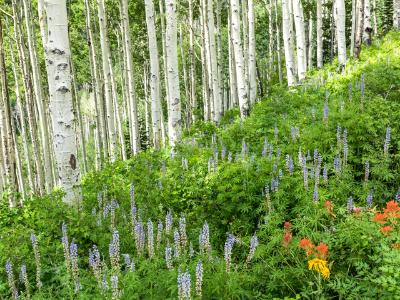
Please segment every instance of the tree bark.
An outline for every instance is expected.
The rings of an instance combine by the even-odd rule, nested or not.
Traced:
[[[302,5],[301,0],[293,0],[293,5],[294,19],[296,35],[297,62],[298,77],[300,81],[304,80],[306,75],[307,68],[306,59],[306,50],[305,33],[304,20],[303,9]]]
[[[362,38],[364,25],[364,0],[357,0],[357,12],[358,10],[357,17],[357,22],[355,39],[354,56],[357,59],[359,59],[361,51],[362,42]]]
[[[371,40],[372,29],[371,18],[371,13],[370,0],[364,0],[364,22],[363,41],[364,41],[366,45],[371,45],[372,41]]]
[[[393,27],[395,30],[399,30],[400,28],[400,0],[393,0]]]
[[[177,50],[177,35],[176,12],[175,0],[166,0],[166,18],[167,22],[166,31],[166,58],[168,69],[167,83],[168,87],[169,111],[168,119],[169,137],[169,143],[173,148],[180,140],[182,132],[181,109],[180,95],[179,72]]]
[[[249,47],[248,52],[249,56],[248,61],[248,65],[249,71],[248,69],[249,79],[249,97],[250,105],[252,105],[256,102],[257,92],[257,86],[256,63],[256,47],[255,30],[255,26],[254,5],[253,0],[248,0],[248,15],[249,35],[249,39],[248,43]]]
[[[77,159],[77,149],[74,130],[73,127],[74,119],[71,88],[70,49],[68,34],[68,24],[66,2],[63,0],[46,0],[45,4],[47,13],[48,33],[48,42],[45,46],[46,59],[48,63],[48,78],[50,101],[50,110],[52,118],[53,136],[55,155],[59,179],[59,183],[65,192],[64,201],[69,204],[79,204],[81,199],[81,192],[79,184],[79,163]]]
[[[323,64],[323,27],[322,8],[322,0],[317,0],[317,19],[316,23],[317,37],[317,68],[322,68]]]
[[[336,31],[338,47],[338,61],[340,66],[343,67],[346,65],[346,33],[345,31],[346,27],[345,20],[346,22],[345,1],[343,0],[336,0],[336,10],[337,14],[336,19]]]
[[[283,38],[284,42],[285,58],[288,85],[289,87],[294,86],[296,82],[295,71],[294,55],[293,50],[291,46],[292,41],[291,40],[292,36],[291,31],[290,14],[289,9],[289,5],[291,5],[290,0],[282,0],[282,17],[283,15],[282,26]]]

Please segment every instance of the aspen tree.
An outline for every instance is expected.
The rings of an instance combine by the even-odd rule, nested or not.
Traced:
[[[393,27],[395,30],[399,30],[400,28],[400,0],[393,0]]]
[[[293,0],[293,6],[294,20],[296,35],[296,39],[297,61],[297,66],[299,82],[305,79],[307,69],[306,60],[306,48],[305,35],[304,20],[303,9],[302,5],[301,0]]]
[[[195,71],[196,66],[194,46],[194,42],[195,38],[194,34],[193,11],[193,1],[189,0],[189,46],[190,68],[190,96],[191,94],[190,101],[190,109],[191,115],[193,122],[195,122],[197,118],[196,113],[195,113],[197,109],[196,86],[196,69]]]
[[[63,0],[46,0],[45,4],[46,10],[48,30],[47,33],[47,44],[45,45],[45,52],[48,63],[48,78],[50,101],[50,108],[53,131],[53,139],[59,182],[65,193],[63,201],[70,204],[79,203],[81,198],[81,191],[79,185],[79,163],[77,159],[77,149],[74,130],[73,127],[74,119],[71,88],[70,53],[70,48],[68,34],[68,24],[66,2]]]
[[[362,40],[363,31],[364,27],[364,0],[357,0],[357,21],[355,37],[354,56],[358,60],[361,52]]]
[[[346,21],[345,0],[336,0],[336,6],[335,4],[336,12],[336,32],[338,48],[338,57],[339,65],[343,68],[346,64],[346,31],[345,33],[346,25],[345,23]]]
[[[168,87],[169,108],[168,121],[169,141],[171,146],[175,146],[180,140],[182,132],[181,107],[180,97],[178,61],[177,50],[177,35],[176,12],[176,7],[175,0],[166,0],[166,18],[167,22],[166,31],[166,58],[168,69],[167,83]]]
[[[234,54],[233,47],[232,32],[231,13],[229,9],[228,14],[228,43],[229,71],[229,81],[230,89],[229,87],[230,93],[230,107],[234,107],[238,105],[238,93],[236,77],[236,67]]]
[[[250,105],[254,104],[256,100],[257,94],[256,61],[255,28],[255,24],[254,7],[253,0],[248,0],[248,20],[249,32],[248,39],[249,37],[248,46],[249,44],[248,51],[248,65],[249,71],[248,69],[249,79],[249,97]]]
[[[275,26],[276,36],[277,42],[276,40],[277,48],[278,71],[279,79],[279,83],[282,84],[283,80],[282,70],[281,61],[282,63],[281,56],[281,42],[280,29],[278,21],[278,9],[277,0],[274,0],[274,4],[275,20]],[[261,80],[260,83],[261,85]]]
[[[247,90],[247,86],[245,76],[245,72],[246,66],[244,62],[244,59],[242,46],[242,42],[240,34],[240,24],[239,7],[238,0],[231,0],[230,4],[231,16],[231,30],[234,54],[235,58],[235,63],[238,95],[240,114],[242,120],[246,118],[249,114],[249,102]]]
[[[317,38],[316,36],[317,42],[317,68],[322,68],[323,64],[323,36],[322,7],[322,0],[317,0],[317,11],[316,16],[317,14],[316,23],[316,28]]]
[[[291,27],[290,16],[289,5],[291,5],[291,0],[282,0],[282,16],[283,14],[282,26],[283,38],[284,42],[285,58],[288,85],[289,87],[294,86],[296,82],[294,56],[293,49],[291,46],[292,41],[291,40],[292,36],[291,31]]]
[[[370,0],[364,0],[364,25],[363,36],[363,40],[367,45],[371,45],[372,24],[371,23],[371,13]]]

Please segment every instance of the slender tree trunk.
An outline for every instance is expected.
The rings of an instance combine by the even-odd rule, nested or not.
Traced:
[[[167,107],[167,111],[169,114],[170,105],[168,101],[169,101],[168,94],[169,96],[168,87],[168,69],[166,55],[166,43],[165,22],[165,17],[163,0],[159,0],[160,18],[161,31],[162,43],[162,52],[163,64],[164,82],[166,97]]]
[[[206,4],[205,0],[201,0],[200,9],[200,18],[202,30],[202,46],[201,51],[202,49],[203,71],[203,83],[204,93],[203,91],[204,119],[205,121],[209,121],[213,115],[213,107],[212,78],[211,65],[209,51],[209,36],[207,28],[207,13]]]
[[[195,37],[194,35],[193,12],[193,1],[189,0],[189,45],[190,67],[190,96],[191,94],[190,101],[190,111],[193,123],[197,120],[196,112],[198,104],[197,105],[196,90],[196,74],[195,69],[196,65],[194,47],[194,41]]]
[[[267,74],[269,83],[271,84],[272,76],[274,68],[274,43],[273,22],[272,1],[273,0],[270,0],[267,7],[268,13],[268,72]]]
[[[182,27],[180,24],[179,33],[179,41],[181,58],[181,62],[183,77],[185,100],[184,104],[187,104],[183,107],[187,108],[184,111],[186,129],[190,127],[190,119],[191,121],[190,112],[190,98],[189,81],[187,71],[186,57],[184,52],[183,41],[183,34]]]
[[[36,104],[39,118],[40,138],[43,154],[44,172],[45,178],[45,182],[46,191],[49,193],[52,187],[53,180],[51,163],[52,157],[50,150],[50,140],[48,131],[47,122],[46,110],[41,83],[40,76],[35,40],[35,35],[32,28],[31,21],[30,6],[28,0],[23,0],[24,11],[25,17],[29,52],[31,64],[33,84],[35,99]]]
[[[373,25],[374,23],[373,27],[374,35],[376,36],[378,33],[377,15],[377,5],[376,0],[372,0],[373,6],[372,11]]]
[[[100,34],[100,41],[102,56],[103,73],[105,102],[106,110],[106,116],[108,133],[109,151],[110,160],[114,162],[116,158],[117,148],[117,141],[115,125],[114,111],[114,107],[112,97],[110,71],[111,67],[108,60],[110,56],[109,42],[108,41],[107,30],[104,0],[98,0],[98,11]]]
[[[133,140],[131,141],[132,153],[137,154],[140,149],[140,145],[139,126],[137,108],[137,104],[135,92],[135,86],[133,64],[131,49],[132,48],[131,43],[130,30],[128,12],[128,0],[122,0],[122,23],[124,34],[124,39],[126,55],[128,83],[128,92],[130,107],[131,121],[130,125],[132,128]]]
[[[363,39],[366,45],[371,45],[372,41],[371,40],[372,29],[371,20],[371,13],[370,0],[364,0],[364,24]]]
[[[400,28],[400,0],[393,0],[393,27],[395,30],[399,30]]]
[[[301,82],[304,78],[305,79],[307,67],[306,64],[306,49],[305,34],[304,21],[303,8],[300,0],[293,0],[294,24],[295,22],[296,38],[297,60],[298,77]]]
[[[48,42],[45,46],[45,52],[48,63],[48,77],[50,101],[50,109],[52,117],[54,147],[59,179],[59,183],[66,193],[63,200],[67,203],[71,204],[80,202],[81,197],[81,193],[79,185],[79,164],[77,158],[77,149],[74,130],[73,127],[74,119],[71,90],[70,51],[68,32],[68,24],[66,2],[62,0],[46,0],[46,6],[48,29]]]
[[[314,46],[313,37],[313,20],[311,12],[310,11],[309,22],[309,39],[308,56],[308,69],[312,69],[313,65],[313,44]]]
[[[166,18],[167,22],[166,33],[166,55],[168,70],[168,96],[170,105],[168,118],[169,138],[170,145],[174,147],[180,140],[182,132],[181,110],[179,76],[177,49],[177,35],[176,12],[175,0],[166,0]]]
[[[345,31],[346,27],[345,20],[346,22],[345,1],[343,0],[336,0],[336,8],[337,14],[336,23],[338,50],[338,57],[339,65],[343,68],[346,64],[346,33]]]
[[[26,164],[26,169],[28,182],[30,193],[33,193],[35,190],[32,173],[31,158],[30,158],[28,138],[26,128],[26,120],[24,108],[22,104],[21,98],[21,94],[19,82],[19,78],[16,67],[16,63],[14,53],[14,49],[12,45],[12,41],[13,40],[9,39],[9,45],[11,61],[12,69],[14,78],[15,86],[16,105],[20,118],[21,129],[22,145],[24,156],[24,160]],[[14,30],[18,30],[15,27]]]
[[[237,79],[236,72],[236,66],[234,53],[233,49],[232,30],[231,13],[229,9],[228,16],[228,46],[229,56],[228,54],[229,60],[229,82],[230,88],[229,86],[230,94],[230,101],[231,107],[234,107],[238,105],[238,91],[236,77]]]
[[[235,64],[237,80],[238,98],[239,102],[240,114],[242,120],[246,118],[249,114],[249,101],[247,91],[247,86],[245,76],[245,72],[246,66],[244,62],[242,47],[242,43],[240,33],[240,26],[239,5],[238,0],[231,0],[230,6],[231,12],[232,40],[235,59]]]
[[[90,62],[93,91],[95,109],[96,127],[95,133],[96,135],[95,151],[96,155],[96,170],[101,170],[103,163],[103,157],[107,152],[107,147],[102,148],[104,144],[107,145],[107,137],[104,119],[103,105],[102,96],[100,92],[99,73],[97,66],[97,58],[91,22],[91,8],[88,2],[90,0],[85,0],[86,24],[87,40],[89,48],[89,58]],[[103,155],[103,150],[105,152]]]
[[[282,63],[281,56],[281,42],[280,29],[278,19],[278,9],[277,0],[274,0],[274,4],[275,20],[275,25],[276,39],[277,51],[278,67],[279,83],[282,84],[283,82],[282,66],[281,63]],[[261,85],[261,81],[259,81],[260,83]]]
[[[249,68],[248,72],[249,76],[249,96],[250,106],[256,102],[257,94],[257,86],[256,63],[256,55],[255,24],[254,7],[253,0],[248,0],[248,13],[249,35],[249,42],[248,40],[249,48],[249,56],[248,60],[249,64],[248,66]]]
[[[3,41],[3,34],[2,21],[0,17],[0,77],[1,99],[2,103],[0,105],[2,123],[1,130],[2,137],[4,162],[7,178],[8,187],[10,194],[8,195],[10,208],[16,206],[16,201],[14,193],[18,191],[17,176],[16,172],[15,149],[16,146],[13,141],[12,128],[11,105],[8,90],[8,86],[5,61],[5,53]]]
[[[282,0],[282,14],[283,18],[282,22],[284,46],[285,54],[285,59],[287,75],[288,86],[290,87],[295,85],[296,81],[295,72],[295,67],[293,50],[291,46],[291,40],[292,36],[291,31],[290,17],[289,6],[291,0]]]
[[[357,18],[357,22],[355,39],[354,54],[354,58],[359,59],[361,51],[362,42],[362,38],[364,25],[364,0],[357,0],[357,12],[358,10]]]
[[[248,45],[249,39],[249,34],[248,13],[248,2],[245,0],[243,0],[239,3],[241,3],[241,16],[242,34],[243,40],[242,45],[243,53],[244,71],[245,81],[247,89],[247,95],[249,95],[249,84],[248,80],[249,80],[248,68],[249,44]],[[239,20],[239,25],[240,23],[240,18]]]
[[[323,30],[322,25],[323,27],[322,8],[322,0],[317,0],[317,20],[316,24],[317,36],[317,66],[318,68],[322,68],[323,64]]]
[[[357,5],[357,0],[352,0],[352,12],[351,14],[352,18],[351,35],[350,54],[352,56],[354,55],[355,37],[357,21],[357,10],[356,3]]]
[[[212,77],[212,82],[213,104],[214,112],[213,117],[213,121],[218,124],[222,116],[222,103],[218,73],[217,53],[215,35],[214,15],[213,4],[213,0],[208,0],[207,7],[207,23],[209,39],[209,51],[211,67],[211,72],[210,77]]]
[[[220,101],[219,106],[220,114],[221,118],[225,110],[224,109],[224,93],[223,66],[222,45],[222,39],[221,18],[221,13],[222,5],[222,1],[217,1],[216,6],[216,17],[217,21],[216,30],[217,52],[217,64],[218,74],[217,74],[219,90],[219,95]]]
[[[153,144],[156,149],[159,149],[162,141],[161,122],[161,114],[160,87],[160,83],[159,58],[157,42],[155,25],[154,16],[154,6],[152,0],[145,0],[146,15],[146,19],[148,36],[148,41],[150,61],[150,82],[151,104],[152,124],[153,140]]]

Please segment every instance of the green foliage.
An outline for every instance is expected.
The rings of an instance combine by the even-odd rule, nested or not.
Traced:
[[[176,299],[178,291],[177,284],[178,269],[191,272],[193,296],[196,264],[200,259],[204,265],[203,299],[399,299],[400,293],[398,286],[400,261],[399,248],[400,236],[398,230],[386,235],[381,232],[380,224],[372,221],[376,212],[395,195],[400,184],[400,126],[400,79],[399,34],[390,33],[384,39],[362,52],[361,62],[350,61],[344,74],[337,74],[333,65],[314,72],[302,86],[289,90],[279,86],[271,86],[271,95],[253,107],[251,115],[246,121],[240,121],[237,109],[226,113],[219,127],[199,121],[185,133],[184,142],[173,151],[167,149],[157,152],[148,150],[125,162],[118,161],[105,167],[102,171],[86,175],[82,182],[84,198],[81,207],[71,208],[61,203],[59,192],[25,202],[23,207],[10,209],[4,204],[0,208],[0,263],[3,267],[9,257],[15,269],[26,263],[34,299],[98,299],[111,297],[110,289],[102,296],[88,264],[88,251],[96,244],[106,265],[104,272],[108,281],[112,273],[108,254],[113,228],[119,229],[121,254],[128,253],[134,256],[137,271],[130,273],[124,265],[119,273],[119,287],[122,299]],[[144,223],[151,218],[156,229],[157,219],[164,220],[167,212],[172,211],[176,228],[181,212],[186,218],[188,239],[193,242],[194,258],[190,257],[187,248],[179,259],[174,259],[172,270],[167,269],[164,257],[165,247],[173,242],[173,235],[167,235],[153,258],[138,254],[132,234],[130,188],[132,183],[135,188],[135,200]],[[303,170],[298,161],[299,148],[305,156],[317,149],[327,167],[328,183],[320,179],[317,201],[313,201],[315,178],[308,177],[308,189],[304,188]],[[309,259],[298,244],[304,237],[316,244],[323,242],[329,246],[328,263],[331,275],[327,281],[306,266]],[[64,221],[67,225],[69,238],[78,244],[81,290],[78,296],[74,294],[72,281],[64,262],[61,227]],[[37,235],[41,255],[43,288],[39,292],[34,286],[35,261],[29,237],[32,231]],[[209,224],[212,249],[212,260],[199,251],[198,237],[205,220]],[[334,157],[343,158],[344,144],[337,142],[337,125],[347,130],[348,158],[339,173],[333,166]],[[224,244],[228,231],[237,238],[232,254],[231,272],[227,273],[224,258]],[[251,262],[246,264],[251,236],[256,232],[260,243]],[[3,270],[0,274],[0,294],[10,298],[6,275]],[[391,141],[387,155],[383,151],[386,127],[391,127]],[[119,203],[114,213],[104,214],[113,198]],[[371,190],[374,196],[373,206],[368,208],[364,201]],[[265,187],[279,178],[279,187],[266,193]],[[294,160],[293,175],[288,171],[286,154]],[[356,211],[348,212],[347,201],[352,195]],[[366,160],[370,163],[369,181],[364,181]],[[329,116],[324,119],[324,107],[328,91]],[[360,89],[362,73],[365,79],[365,95]],[[291,131],[298,127],[300,135],[294,140]],[[329,199],[334,211],[329,211],[324,205]],[[284,221],[291,222],[290,232],[284,228]],[[314,165],[311,157],[308,161],[309,173]],[[270,146],[265,151],[265,140]],[[24,287],[17,282],[20,291]]]

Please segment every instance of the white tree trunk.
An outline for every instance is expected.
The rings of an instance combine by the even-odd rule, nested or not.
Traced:
[[[53,131],[53,138],[55,154],[60,185],[66,193],[63,199],[67,204],[79,203],[81,198],[81,193],[79,185],[79,164],[77,160],[77,150],[74,130],[73,128],[74,118],[72,102],[70,67],[70,50],[68,34],[68,25],[66,4],[65,0],[46,0],[45,4],[46,6],[48,29],[48,42],[45,46],[46,57],[48,64],[48,78],[50,101],[50,108]]]
[[[194,32],[193,13],[193,5],[192,0],[189,0],[189,44],[190,66],[190,93],[191,97],[190,102],[190,110],[192,121],[195,122],[197,118],[196,113],[195,113],[197,109],[196,86],[196,80],[195,63],[196,63],[195,59],[194,44],[195,36]]]
[[[302,5],[301,0],[293,0],[293,8],[296,37],[297,61],[298,78],[301,82],[305,78],[307,69],[306,58],[306,48],[305,33],[304,20],[303,9]]]
[[[240,24],[239,5],[238,0],[231,0],[230,6],[231,12],[231,23],[233,48],[234,52],[235,60],[235,65],[237,80],[238,99],[239,101],[240,115],[242,120],[246,118],[249,114],[249,102],[247,90],[247,86],[245,76],[245,71],[246,67],[244,61],[242,45],[241,37],[240,32]]]
[[[257,93],[256,60],[256,53],[255,26],[254,5],[253,0],[248,0],[248,15],[249,35],[249,39],[248,43],[249,47],[248,52],[249,56],[248,60],[248,64],[249,70],[248,69],[249,79],[249,96],[250,106],[256,102]]]
[[[296,82],[295,69],[294,55],[293,50],[291,46],[291,40],[292,36],[291,31],[290,17],[289,6],[291,0],[282,0],[282,17],[283,15],[282,26],[283,38],[284,42],[285,58],[288,85],[289,87],[294,86]]]
[[[282,84],[283,80],[281,61],[281,40],[280,29],[278,19],[278,7],[277,0],[274,0],[275,21],[276,38],[277,40],[276,45],[277,43],[277,51],[278,67],[279,83]]]
[[[364,22],[363,41],[368,45],[372,44],[371,43],[372,26],[371,21],[371,13],[370,0],[364,0]]]
[[[104,86],[104,95],[106,110],[106,114],[105,112],[107,122],[109,149],[109,155],[112,162],[116,160],[117,145],[117,141],[115,125],[114,111],[114,107],[112,97],[111,85],[110,70],[111,67],[108,60],[110,55],[109,43],[107,33],[107,25],[105,11],[105,7],[104,0],[98,0],[98,12],[100,35],[100,41],[102,57],[103,74]]]
[[[176,12],[175,0],[166,0],[166,18],[167,22],[166,31],[166,58],[168,69],[168,74],[167,78],[168,82],[169,113],[168,118],[168,123],[169,139],[170,145],[174,147],[179,142],[182,133],[181,122],[181,110],[180,95],[179,74],[177,50],[177,35]]]
[[[131,42],[129,21],[128,12],[128,0],[122,0],[122,23],[124,34],[124,40],[125,48],[127,73],[128,87],[128,100],[130,108],[130,124],[132,136],[131,137],[131,148],[133,154],[137,154],[140,149],[139,124],[138,120],[137,105],[136,97],[135,92],[135,85],[132,55],[131,50]]]
[[[313,44],[314,46],[313,39],[313,20],[312,15],[310,12],[309,23],[309,27],[308,29],[309,33],[308,44],[309,42],[308,53],[308,69],[311,69],[313,64]]]
[[[346,25],[345,23],[346,21],[345,0],[336,0],[336,7],[335,5],[336,11],[336,30],[338,49],[338,61],[340,66],[343,67],[346,65],[346,31],[345,33]]]
[[[160,147],[162,138],[161,131],[161,112],[160,89],[160,79],[159,62],[159,58],[157,42],[155,25],[154,16],[154,9],[153,0],[145,0],[146,18],[147,29],[148,37],[148,44],[150,60],[150,82],[151,104],[152,125],[153,139],[153,144],[156,149]]]
[[[356,4],[357,10],[357,21],[355,37],[354,56],[357,59],[359,59],[361,51],[362,42],[362,38],[364,26],[364,0],[357,0],[357,6]]]
[[[322,68],[323,64],[323,30],[322,25],[323,27],[322,18],[322,0],[317,0],[317,19],[316,23],[317,37],[317,66],[318,68]]]
[[[352,18],[351,35],[350,54],[352,57],[354,53],[355,39],[356,28],[357,18],[357,11],[356,6],[357,0],[352,0],[352,10],[351,14]]]
[[[228,54],[229,66],[229,79],[230,101],[230,107],[234,107],[238,105],[238,93],[237,84],[236,77],[237,79],[236,72],[236,66],[233,48],[232,35],[231,14],[229,9],[228,16],[228,48],[229,56]]]
[[[51,143],[49,136],[47,124],[46,107],[45,107],[41,81],[35,41],[35,35],[32,28],[31,21],[30,6],[28,0],[23,0],[24,11],[25,17],[27,34],[28,46],[32,71],[33,86],[38,115],[39,119],[40,139],[43,155],[43,159],[46,191],[49,193],[52,187],[53,180],[51,163],[52,157],[49,144]]]
[[[400,28],[400,0],[393,0],[393,27],[395,30],[399,30]]]
[[[209,51],[209,36],[207,28],[207,13],[206,4],[205,0],[201,0],[200,7],[200,17],[202,37],[202,43],[201,52],[203,64],[202,63],[203,79],[203,93],[204,115],[204,120],[209,121],[213,115],[213,103],[212,82],[212,78],[211,65]]]

